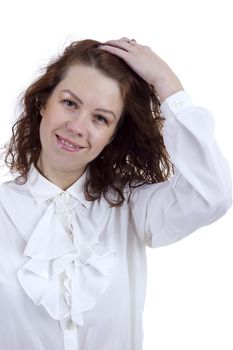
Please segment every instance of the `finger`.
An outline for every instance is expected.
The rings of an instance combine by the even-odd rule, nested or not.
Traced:
[[[126,51],[128,51],[128,50],[130,47],[129,43],[124,40],[120,39],[118,40],[110,40],[104,43],[104,45],[108,45],[122,49]]]
[[[136,40],[134,39],[130,39],[126,37],[123,37],[119,40],[123,40],[126,41],[126,42],[131,44],[132,43],[136,43]]]
[[[130,42],[123,40],[124,38],[122,38],[118,40],[111,40],[104,43],[102,44],[105,45],[110,45],[110,46],[118,48],[127,52],[135,51],[136,46],[137,47],[141,47],[141,45],[138,45],[135,39],[132,39]],[[125,39],[129,40],[127,38],[125,38]]]
[[[132,40],[126,37],[122,37],[119,39],[115,39],[107,41],[108,42],[114,42],[112,41],[117,42],[123,41],[128,43]]]
[[[98,49],[101,49],[117,56],[123,59],[127,59],[126,58],[128,54],[128,51],[121,48],[121,47],[109,45],[102,45],[98,47],[100,48]]]
[[[105,43],[105,44],[109,44],[115,46],[119,46],[119,47],[123,46],[125,48],[129,48],[133,45],[137,44],[137,41],[134,39],[130,39],[126,37],[123,37],[117,40],[110,40],[106,42]]]
[[[137,52],[137,51],[142,49],[143,47],[142,45],[138,44],[136,40],[135,39],[131,39],[130,42],[126,41],[127,40],[125,39],[129,40],[128,38],[124,37],[118,40],[110,40],[106,42],[103,43],[103,45],[108,45],[113,46],[119,48],[128,52]],[[124,38],[125,40],[123,40]]]
[[[126,37],[122,37],[122,38],[118,40],[123,40],[127,42],[131,41],[130,40],[130,39]]]

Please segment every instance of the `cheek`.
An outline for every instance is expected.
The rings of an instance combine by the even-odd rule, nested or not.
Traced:
[[[44,123],[41,122],[40,126],[39,133],[40,140],[42,147],[46,145],[46,138],[47,140],[46,132],[46,128],[44,124]]]
[[[45,113],[41,120],[41,122],[40,126],[41,132],[47,133],[57,127],[59,116],[58,118],[56,117],[55,119],[54,115],[58,116],[58,114],[50,113],[46,112],[48,113]]]
[[[92,151],[92,152],[96,153],[100,153],[105,147],[109,142],[110,137],[109,134],[103,133],[99,134],[94,134],[96,135],[90,134],[89,137],[90,144]]]
[[[45,143],[47,138],[51,132],[53,123],[51,123],[51,119],[47,117],[49,116],[48,115],[44,115],[41,120],[39,131],[41,143]]]
[[[110,143],[113,137],[115,129],[114,130],[112,129],[110,130],[108,130],[100,136],[98,142],[99,140],[99,142],[102,146],[103,147],[104,147]]]
[[[118,130],[118,123],[116,126],[115,124],[108,136],[107,143],[108,144],[110,144],[112,142],[116,135]]]

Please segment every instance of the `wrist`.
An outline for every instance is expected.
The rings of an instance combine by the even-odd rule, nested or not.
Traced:
[[[159,87],[154,86],[157,93],[159,97],[159,99],[161,103],[169,97],[179,91],[185,90],[184,89],[182,85],[183,84],[176,84],[172,85],[166,84],[166,86],[164,85],[158,88]]]
[[[176,75],[172,72],[168,75],[170,76],[164,76],[153,80],[152,84],[154,87],[158,95],[161,102],[161,103],[167,98],[177,92],[184,89],[180,81]]]

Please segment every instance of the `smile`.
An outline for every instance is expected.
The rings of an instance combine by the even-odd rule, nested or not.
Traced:
[[[63,138],[60,136],[56,135],[58,144],[59,147],[67,151],[68,151],[74,152],[82,149],[85,148],[77,144],[72,142],[69,140],[65,138]]]

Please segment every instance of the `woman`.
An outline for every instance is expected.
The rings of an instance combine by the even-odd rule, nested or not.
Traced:
[[[213,120],[209,112],[202,108],[195,107],[176,76],[167,64],[150,49],[126,38],[102,43],[92,40],[75,42],[65,49],[64,53],[49,64],[45,71],[26,91],[23,97],[23,112],[14,125],[12,137],[6,148],[5,161],[15,176],[15,180],[2,184],[0,190],[1,243],[0,248],[0,341],[2,350],[75,350],[79,349],[86,350],[142,350],[142,318],[146,281],[146,263],[145,246],[157,247],[177,241],[204,225],[208,225],[221,217],[231,205],[231,186],[228,166],[213,138]]]

